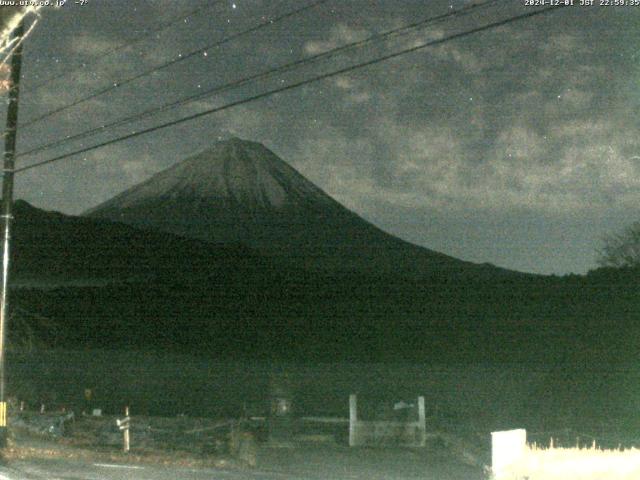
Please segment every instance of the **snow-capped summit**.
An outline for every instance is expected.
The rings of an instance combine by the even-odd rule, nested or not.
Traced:
[[[171,167],[155,175],[145,182],[128,190],[91,211],[95,216],[114,216],[105,212],[119,210],[119,217],[124,220],[128,217],[122,209],[134,208],[150,200],[155,202],[161,199],[163,203],[194,202],[198,208],[223,206],[227,209],[234,209],[246,212],[264,210],[279,210],[307,203],[311,199],[322,204],[331,204],[333,200],[269,150],[260,144],[232,138],[215,144],[211,148]]]

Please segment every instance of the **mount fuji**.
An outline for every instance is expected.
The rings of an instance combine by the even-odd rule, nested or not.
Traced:
[[[308,269],[327,271],[391,272],[423,275],[492,272],[508,272],[497,267],[469,263],[404,241],[383,231],[340,204],[261,144],[233,138],[215,144],[207,150],[172,166],[85,213],[88,217],[101,218],[216,243],[244,244],[259,252]]]

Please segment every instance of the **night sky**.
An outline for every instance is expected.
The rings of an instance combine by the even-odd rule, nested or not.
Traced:
[[[640,188],[640,7],[573,7],[561,9],[409,54],[56,163],[18,175],[17,196],[44,208],[77,215],[170,165],[232,135],[262,143],[343,204],[385,230],[407,240],[462,259],[524,271],[563,274],[596,268],[596,250],[603,236],[638,219]],[[83,7],[71,1],[60,9],[46,8],[25,47],[19,120],[25,121],[150,68],[305,5],[297,0],[180,1],[176,0],[89,0]],[[463,1],[346,0],[325,2],[312,9],[198,55],[25,128],[19,132],[19,152],[194,93],[381,32],[465,6]],[[461,18],[453,19],[307,67],[199,101],[108,133],[17,160],[20,166],[306,78],[490,22],[534,10],[519,1],[502,1]],[[211,7],[163,31],[101,59],[101,54],[207,4]],[[35,88],[45,80],[84,64],[78,71]]]

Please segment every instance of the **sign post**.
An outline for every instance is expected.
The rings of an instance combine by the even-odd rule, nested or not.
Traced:
[[[526,429],[514,429],[516,430],[491,432],[492,444],[492,471],[494,478],[498,480],[509,477],[509,470],[521,460],[526,454],[527,447],[526,442]]]

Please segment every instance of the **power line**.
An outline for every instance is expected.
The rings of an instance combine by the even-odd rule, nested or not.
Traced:
[[[61,155],[17,169],[15,173],[28,170],[65,159],[73,156],[91,151],[113,144],[176,125],[241,105],[302,86],[349,72],[361,68],[369,66],[429,47],[443,44],[447,42],[511,23],[517,21],[526,19],[564,7],[563,5],[549,7],[508,18],[458,33],[424,43],[370,60],[353,65],[274,89],[191,115],[102,142],[98,144]]]
[[[488,7],[505,0],[489,0],[483,3],[468,5],[460,9],[425,19],[384,32],[372,35],[365,39],[347,44],[336,48],[255,74],[184,98],[173,102],[149,109],[143,112],[116,120],[112,122],[39,146],[18,155],[20,157],[29,155],[103,132],[107,129],[123,125],[217,94],[248,83],[252,81],[265,78],[278,73],[282,73],[304,65],[334,56],[347,50],[359,48],[370,43],[379,41],[442,21],[454,16],[459,17],[476,12],[480,9]]]
[[[217,0],[212,3],[190,11],[188,14],[179,18],[160,24],[155,28],[146,32],[137,38],[122,43],[104,52],[92,61],[100,61],[104,58],[132,46],[145,40],[149,37],[165,30],[176,24],[181,23],[200,12],[208,9],[213,8],[219,4],[224,2],[224,0]],[[41,87],[61,78],[76,74],[86,67],[86,63],[79,63],[76,68],[50,77],[31,87],[34,91]]]
[[[23,123],[18,127],[25,128],[41,121],[63,111],[98,97],[125,85],[186,60],[192,58],[197,55],[206,54],[208,50],[218,47],[231,41],[264,28],[325,3],[330,0],[317,0],[312,3],[300,8],[293,10],[273,19],[262,22],[255,26],[224,38],[221,40],[185,54],[179,54],[176,58],[155,67],[146,70],[140,73],[116,82],[109,86],[90,94],[64,106],[54,109],[44,114]]]

